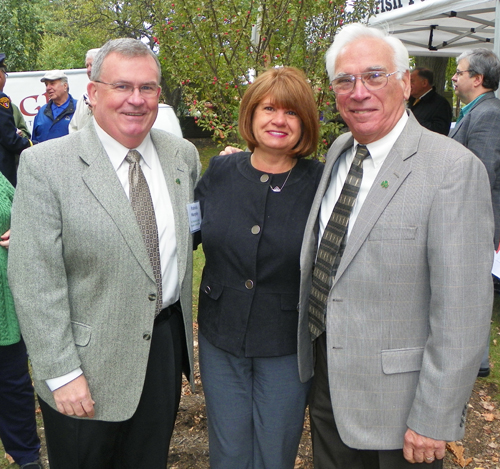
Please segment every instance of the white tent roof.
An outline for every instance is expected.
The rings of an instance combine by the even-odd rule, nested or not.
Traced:
[[[410,55],[419,56],[435,55],[440,56],[457,56],[464,50],[479,47],[483,47],[493,50],[499,55],[500,39],[500,31],[495,32],[495,23],[500,24],[500,0],[380,0],[378,4],[378,14],[370,18],[369,24],[375,26],[386,28],[399,38],[408,48]]]

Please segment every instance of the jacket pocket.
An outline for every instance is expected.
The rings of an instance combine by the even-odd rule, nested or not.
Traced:
[[[371,231],[368,239],[371,241],[390,240],[415,240],[417,232],[417,227],[402,227],[398,228],[392,227],[376,227]]]
[[[422,364],[424,349],[423,347],[415,347],[417,348],[394,349],[382,350],[381,356],[383,373],[387,374],[392,374],[409,372],[420,371]]]
[[[72,321],[71,323],[72,327],[72,331],[74,339],[76,345],[84,347],[88,345],[90,341],[91,337],[91,327],[85,324]]]
[[[202,281],[201,285],[200,286],[200,292],[202,292],[212,299],[215,300],[219,299],[223,291],[223,286],[220,284],[214,283],[208,280],[209,281]]]

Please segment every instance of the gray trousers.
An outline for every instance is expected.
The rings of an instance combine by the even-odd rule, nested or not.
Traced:
[[[210,465],[211,469],[293,469],[302,432],[310,382],[303,384],[299,379],[296,354],[279,357],[237,357],[211,344],[203,335],[199,332],[199,351],[200,371],[205,397],[209,433]]]

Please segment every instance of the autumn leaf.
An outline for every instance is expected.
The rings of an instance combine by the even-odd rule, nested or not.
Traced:
[[[447,443],[447,448],[455,457],[455,458],[454,462],[463,468],[470,464],[474,458],[470,458],[464,459],[463,455],[464,451],[464,447],[458,445],[454,442],[449,442],[451,443]]]
[[[483,401],[481,401],[480,404],[485,410],[489,411],[493,411],[495,408],[495,406],[490,403]]]

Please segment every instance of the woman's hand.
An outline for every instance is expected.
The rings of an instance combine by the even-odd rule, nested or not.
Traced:
[[[10,241],[10,229],[1,236],[0,237],[0,246],[2,246],[7,249],[8,249]]]

